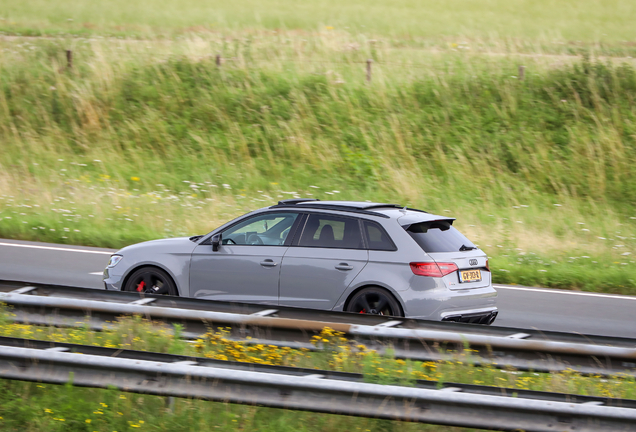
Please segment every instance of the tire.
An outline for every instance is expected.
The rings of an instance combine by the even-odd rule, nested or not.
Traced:
[[[164,295],[178,296],[178,292],[175,283],[167,272],[155,267],[143,267],[133,272],[127,280],[124,290],[126,291],[139,292]]]
[[[402,310],[396,299],[385,289],[373,287],[369,287],[361,290],[354,294],[347,306],[347,312],[395,316],[403,316]]]

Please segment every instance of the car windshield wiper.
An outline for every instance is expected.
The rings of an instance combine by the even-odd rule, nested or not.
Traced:
[[[470,246],[462,245],[459,250],[460,251],[467,251],[476,249],[478,248],[474,246]]]

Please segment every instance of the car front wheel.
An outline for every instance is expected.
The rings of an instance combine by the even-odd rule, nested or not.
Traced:
[[[176,287],[171,277],[163,270],[153,267],[146,267],[136,270],[128,279],[124,291],[141,292],[151,294],[159,294],[177,296],[178,294]]]

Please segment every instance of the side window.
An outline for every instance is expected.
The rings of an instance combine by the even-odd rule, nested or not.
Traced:
[[[299,246],[308,247],[338,248],[345,249],[363,249],[363,244],[358,220],[351,218],[344,218],[336,216],[317,214],[310,214],[305,225],[302,235],[299,241]]]
[[[373,250],[390,251],[395,251],[398,250],[384,229],[378,224],[374,222],[368,221],[364,221],[364,231],[369,249]]]
[[[222,243],[229,245],[284,245],[286,239],[294,222],[299,215],[296,213],[267,213],[252,217],[233,226],[222,233]]]

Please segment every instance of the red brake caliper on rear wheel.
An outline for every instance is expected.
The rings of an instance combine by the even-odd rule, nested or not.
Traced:
[[[145,286],[145,281],[143,281],[138,285],[136,290],[139,292],[142,292]]]

